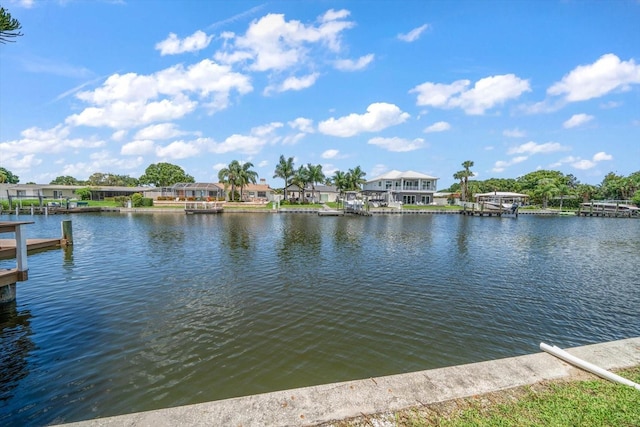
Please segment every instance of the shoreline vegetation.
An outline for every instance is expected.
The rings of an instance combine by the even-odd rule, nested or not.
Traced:
[[[423,427],[440,426],[445,427],[478,426],[539,426],[543,425],[566,426],[640,426],[640,394],[634,388],[604,380],[581,370],[577,377],[552,381],[543,381],[532,385],[503,390],[475,396],[408,408],[399,411],[370,415],[322,424],[323,427],[363,427],[368,426]],[[640,382],[640,365],[631,368],[616,370],[617,374],[636,382]]]

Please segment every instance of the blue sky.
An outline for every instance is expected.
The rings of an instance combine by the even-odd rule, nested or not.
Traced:
[[[200,182],[217,182],[217,171],[234,160],[253,162],[255,171],[274,187],[282,186],[282,180],[272,178],[279,156],[294,157],[296,165],[321,164],[326,175],[360,166],[370,179],[390,170],[411,170],[439,177],[439,188],[449,187],[464,160],[473,160],[477,179],[512,178],[540,169],[554,169],[575,175],[581,182],[597,185],[608,172],[627,175],[640,168],[640,1],[330,1],[74,1],[3,0],[1,4],[22,23],[24,37],[0,46],[0,164],[20,177],[20,182],[46,183],[63,174],[85,179],[94,172],[124,174],[139,178],[149,164],[160,162],[176,163]]]

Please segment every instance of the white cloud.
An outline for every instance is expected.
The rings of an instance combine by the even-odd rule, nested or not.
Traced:
[[[420,138],[409,140],[402,138],[395,137],[389,138],[376,137],[369,140],[368,143],[379,147],[392,152],[407,152],[416,150],[422,148],[424,145],[424,140]]]
[[[169,34],[168,38],[156,44],[155,49],[160,51],[161,55],[171,55],[202,50],[208,46],[214,36],[208,36],[203,31],[199,30],[193,34],[181,40],[173,33]]]
[[[420,36],[429,26],[428,24],[425,24],[421,26],[416,28],[405,34],[398,34],[397,37],[399,40],[407,42],[412,42],[418,39]]]
[[[286,123],[293,129],[299,130],[306,133],[312,133],[315,131],[313,127],[313,121],[314,120],[300,117]]]
[[[4,161],[4,156],[24,154],[60,153],[70,148],[76,149],[83,148],[87,149],[100,147],[105,145],[105,141],[94,137],[88,138],[69,138],[71,130],[68,126],[60,124],[50,129],[43,129],[35,127],[29,128],[21,132],[21,139],[17,140],[2,142],[0,144],[0,150]]]
[[[515,129],[507,129],[503,131],[503,135],[507,137],[518,138],[527,136],[525,132],[517,128],[513,128]]]
[[[314,85],[316,81],[319,76],[319,73],[313,73],[302,77],[298,77],[292,76],[286,79],[280,84],[276,86],[269,86],[263,91],[266,96],[272,92],[283,92],[291,90],[297,91],[305,89]]]
[[[604,152],[597,152],[593,157],[593,161],[596,162],[612,160],[613,158],[613,156]]]
[[[139,155],[148,154],[154,152],[155,146],[153,140],[136,140],[125,144],[121,147],[120,154],[123,155]]]
[[[590,115],[589,115],[582,113],[580,114],[576,114],[574,115],[563,123],[563,127],[567,129],[575,127],[580,126],[590,121],[595,117]]]
[[[331,149],[324,151],[321,156],[322,158],[327,159],[331,159],[336,158],[339,154],[339,150],[334,149]]]
[[[582,170],[586,170],[591,169],[596,166],[599,162],[612,160],[613,156],[604,152],[598,152],[592,156],[592,159],[583,159],[579,157],[570,156],[566,157],[549,166],[552,167],[559,167],[565,164],[569,164],[571,166],[576,169]]]
[[[200,139],[202,145],[208,146],[209,151],[218,154],[223,154],[231,152],[238,152],[243,154],[252,155],[258,154],[266,144],[275,144],[282,139],[275,131],[284,125],[279,122],[273,122],[268,124],[256,127],[251,130],[249,135],[245,135],[235,134],[228,137],[222,142],[216,142],[211,139]]]
[[[361,115],[353,113],[349,115],[337,119],[333,117],[325,121],[319,123],[318,130],[322,133],[329,135],[343,137],[348,137],[356,135],[363,132],[376,132],[395,125],[405,122],[410,116],[409,114],[400,110],[400,108],[393,104],[383,103],[373,103],[367,108],[367,112]]]
[[[66,164],[63,168],[61,175],[67,175],[74,176],[79,178],[86,177],[97,171],[114,170],[133,170],[140,167],[144,161],[143,157],[129,157],[122,159],[114,157],[112,153],[105,150],[93,153],[90,156],[90,162],[80,162],[72,164]]]
[[[528,80],[521,79],[513,74],[486,77],[477,81],[472,88],[468,88],[471,82],[467,80],[458,80],[448,85],[438,83],[426,82],[411,89],[409,93],[417,93],[417,105],[449,109],[458,107],[463,109],[467,114],[476,115],[483,115],[485,111],[512,99],[518,98],[522,93],[531,91]]]
[[[138,131],[134,137],[134,139],[138,140],[147,139],[153,140],[162,139],[168,139],[177,137],[185,134],[188,132],[180,131],[174,123],[159,123],[161,124],[152,125],[144,128]]]
[[[231,92],[235,91],[242,95],[248,93],[253,89],[247,76],[231,71],[230,67],[217,64],[209,60],[204,60],[185,68],[180,64],[149,75],[138,75],[134,73],[115,74],[106,79],[102,86],[92,91],[84,91],[76,94],[77,98],[91,105],[79,113],[68,116],[65,123],[76,126],[107,126],[115,128],[128,128],[160,121],[167,121],[180,118],[194,111],[199,103],[188,96],[193,94],[199,97],[211,113],[227,108]]]
[[[159,158],[180,159],[196,156],[200,153],[199,144],[192,142],[179,141],[175,141],[164,147],[158,146],[155,148],[156,154]]]
[[[554,96],[563,95],[565,100],[569,102],[583,101],[603,96],[615,90],[625,91],[630,89],[631,84],[640,84],[640,65],[636,65],[633,59],[622,61],[615,55],[610,53],[604,55],[592,64],[579,66],[563,77],[561,81],[554,84],[547,90],[548,94]]]
[[[121,141],[126,137],[127,133],[127,131],[125,130],[118,130],[112,134],[111,139],[115,141]]]
[[[347,59],[337,60],[334,63],[334,67],[339,70],[344,71],[357,71],[366,68],[374,59],[374,54],[369,54],[359,58],[356,60]]]
[[[283,14],[269,14],[252,22],[244,35],[238,36],[227,34],[227,42],[224,50],[216,53],[214,57],[218,60],[230,63],[237,61],[250,61],[249,68],[256,71],[282,70],[310,62],[309,51],[312,47],[320,45],[326,46],[332,51],[336,52],[340,51],[341,45],[340,36],[343,31],[353,27],[355,23],[344,20],[350,13],[345,10],[336,11],[330,10],[318,19],[318,26],[311,24],[307,25],[297,20],[286,21]]]
[[[569,148],[561,145],[560,143],[554,142],[550,142],[539,144],[530,140],[529,142],[513,147],[508,150],[508,154],[545,154],[554,152],[563,151],[569,150]]]
[[[444,121],[440,121],[431,125],[424,129],[424,133],[441,132],[446,131],[451,129],[451,125],[448,123]]]
[[[493,168],[492,167],[492,172],[503,172],[506,168],[515,164],[521,163],[528,159],[528,156],[517,156],[507,161],[496,161]]]

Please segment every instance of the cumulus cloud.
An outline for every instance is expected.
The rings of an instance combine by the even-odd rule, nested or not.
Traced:
[[[159,123],[161,124],[152,125],[144,128],[140,130],[135,134],[134,139],[140,140],[143,139],[149,139],[153,140],[162,139],[168,139],[183,135],[187,133],[178,129],[175,124],[171,123]]]
[[[341,33],[345,30],[353,27],[355,23],[345,20],[350,15],[347,10],[336,11],[332,9],[323,14],[318,20],[318,25],[306,24],[296,20],[286,21],[283,14],[269,14],[252,22],[244,35],[227,34],[225,49],[215,54],[217,60],[229,63],[240,61],[248,61],[250,69],[256,71],[280,71],[309,61],[308,51],[313,47],[326,46],[330,51],[339,52],[341,47]]]
[[[521,79],[513,74],[507,74],[487,77],[479,80],[470,88],[470,80],[459,80],[449,84],[426,82],[413,88],[408,93],[417,93],[417,105],[448,109],[453,108],[461,108],[469,115],[482,115],[487,110],[502,104],[511,99],[518,98],[521,94],[532,91],[528,80]]]
[[[513,128],[515,129],[507,129],[503,131],[503,135],[507,137],[516,138],[525,137],[527,133],[517,128]]]
[[[281,137],[275,132],[284,125],[278,121],[264,125],[253,128],[248,135],[235,134],[228,137],[223,142],[217,142],[213,140],[204,138],[199,140],[203,145],[207,146],[209,151],[218,154],[223,154],[231,152],[238,152],[244,154],[251,155],[258,154],[266,144],[273,144],[281,140]]]
[[[305,89],[314,85],[316,81],[319,76],[319,73],[313,73],[308,75],[300,77],[292,76],[286,79],[280,84],[275,86],[271,85],[264,89],[264,94],[267,95],[273,92],[283,92],[291,90],[297,91]]]
[[[420,36],[429,26],[428,24],[425,24],[421,26],[416,28],[405,34],[398,34],[397,37],[400,40],[406,42],[412,42],[418,40]]]
[[[522,162],[528,159],[528,156],[517,156],[507,161],[496,161],[493,168],[492,167],[492,172],[502,172],[508,167]]]
[[[580,126],[590,121],[595,117],[587,114],[582,113],[580,114],[576,114],[574,115],[563,123],[563,127],[567,129],[575,127]]]
[[[17,140],[8,141],[0,143],[0,151],[4,157],[16,157],[20,154],[26,155],[31,154],[56,153],[61,153],[68,149],[84,149],[101,147],[105,145],[105,141],[94,137],[88,138],[70,138],[71,129],[67,126],[61,124],[49,129],[43,129],[36,127],[29,128],[21,132],[21,138]]]
[[[314,120],[300,117],[286,123],[293,129],[299,130],[306,133],[313,133],[314,131],[313,125],[313,121]]]
[[[384,129],[388,127],[403,123],[411,116],[407,113],[401,111],[400,108],[393,104],[383,103],[372,103],[367,109],[366,113],[362,114],[353,113],[349,115],[337,119],[333,117],[325,121],[319,123],[318,130],[322,133],[329,135],[343,137],[348,137],[356,135],[363,132],[376,132]]]
[[[150,140],[136,140],[125,144],[121,147],[120,154],[125,155],[141,155],[153,153],[155,146],[154,141]]]
[[[210,43],[213,37],[214,36],[208,36],[203,31],[199,30],[193,34],[183,39],[179,39],[177,35],[171,32],[166,39],[156,44],[155,49],[160,51],[160,55],[171,55],[189,52],[195,52],[206,48]]]
[[[613,156],[604,152],[597,152],[593,157],[593,161],[596,162],[612,160],[613,158]]]
[[[508,151],[508,154],[546,154],[554,152],[563,151],[569,150],[569,148],[561,145],[560,143],[554,142],[550,142],[539,144],[533,141],[528,142],[515,147],[511,147]]]
[[[640,84],[640,65],[635,64],[634,60],[622,61],[614,54],[609,53],[604,55],[591,65],[580,65],[563,77],[561,81],[554,84],[547,90],[547,94],[554,96],[563,96],[566,101],[570,102],[583,101],[600,97],[617,90],[622,91],[629,90],[632,84]]]
[[[420,138],[416,138],[412,140],[397,137],[389,138],[376,137],[369,140],[367,144],[375,145],[379,147],[388,151],[395,152],[405,152],[414,151],[423,147],[424,145],[424,140]]]
[[[426,133],[441,132],[451,129],[451,125],[448,123],[444,121],[440,121],[431,125],[424,129],[425,134]]]
[[[334,67],[339,70],[344,71],[356,71],[361,70],[367,67],[374,59],[374,54],[369,54],[359,58],[356,60],[348,59],[336,60],[334,63]]]
[[[103,85],[92,91],[83,91],[76,94],[77,98],[91,105],[81,112],[67,117],[66,123],[75,126],[92,126],[97,127],[106,126],[116,128],[128,128],[160,121],[168,121],[180,118],[194,111],[198,105],[198,101],[190,99],[191,94],[198,97],[211,113],[227,108],[231,92],[235,91],[242,95],[253,90],[248,77],[232,71],[229,66],[217,64],[207,59],[187,67],[180,64],[149,75],[140,75],[133,73],[115,74],[107,78]]]
[[[159,158],[172,159],[181,159],[195,156],[200,153],[199,143],[195,142],[175,141],[166,146],[159,146],[155,148],[156,154]]]
[[[81,162],[65,164],[62,171],[61,175],[67,175],[79,177],[87,177],[96,171],[105,170],[133,170],[138,168],[143,164],[144,160],[143,156],[136,157],[118,158],[113,156],[111,152],[105,150],[93,153],[89,157],[90,162]]]
[[[331,149],[324,151],[321,156],[322,158],[327,159],[331,159],[336,158],[339,154],[339,150],[334,149]]]

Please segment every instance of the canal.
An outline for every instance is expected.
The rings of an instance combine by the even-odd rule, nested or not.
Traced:
[[[58,237],[62,219],[73,219],[74,247],[29,255],[29,281],[18,284],[17,301],[0,310],[0,425],[40,425],[75,421],[311,385],[414,371],[538,352],[540,341],[566,347],[640,336],[640,220],[624,219],[521,216],[517,219],[465,217],[458,215],[397,215],[365,217],[320,217],[310,214],[248,214],[192,215],[166,214],[94,214],[16,218],[36,221],[26,228],[28,237]],[[13,267],[14,260],[0,262],[0,268]]]

